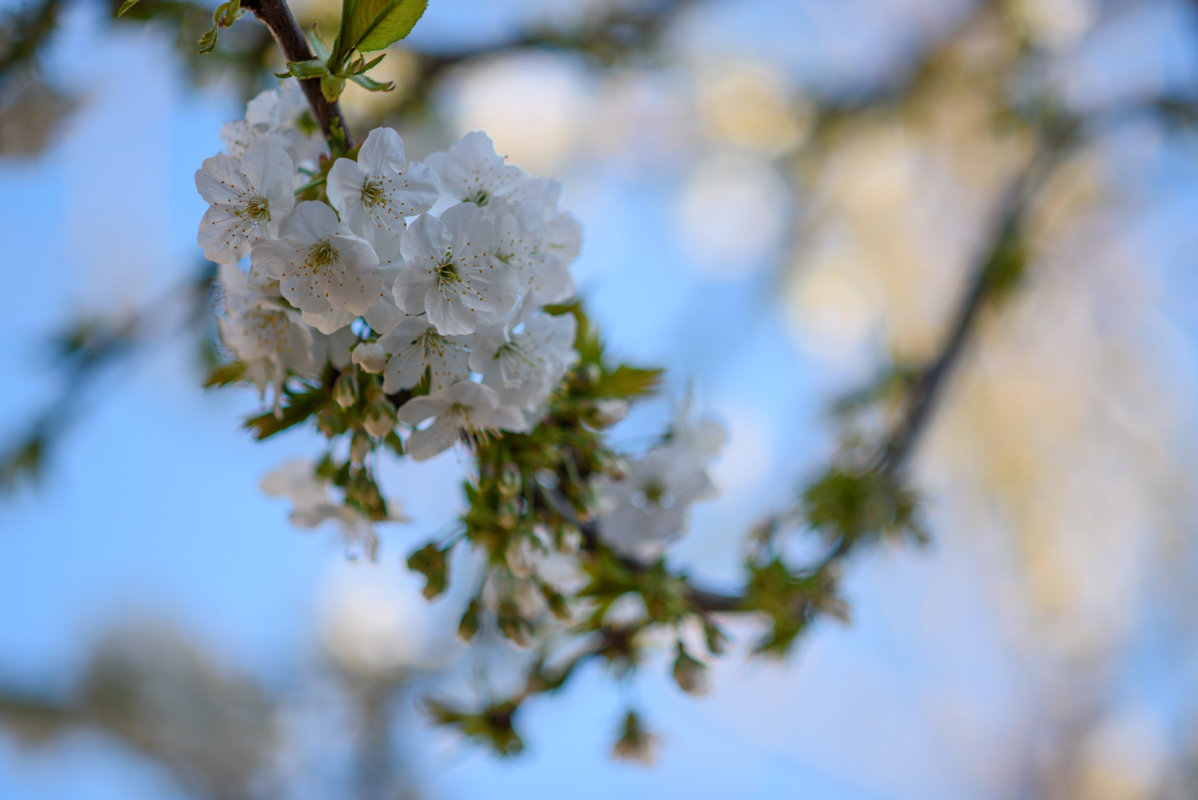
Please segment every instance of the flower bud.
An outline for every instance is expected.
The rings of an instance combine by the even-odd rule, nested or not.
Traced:
[[[389,402],[384,401],[373,405],[370,412],[363,421],[363,426],[370,435],[376,438],[383,438],[394,428],[395,422],[394,411]]]
[[[597,423],[604,426],[612,425],[624,419],[629,410],[629,403],[625,400],[617,398],[603,399],[596,402],[594,408],[594,416]]]
[[[678,654],[673,666],[673,677],[680,688],[689,694],[699,696],[706,694],[709,689],[706,665],[689,655],[679,642],[678,649]]]
[[[354,374],[351,372],[343,372],[337,379],[334,385],[333,392],[333,399],[343,410],[352,407],[355,403],[357,398],[356,381]]]
[[[356,432],[352,439],[350,451],[350,459],[353,464],[359,466],[363,463],[370,451],[371,445],[369,438]]]
[[[613,757],[622,760],[636,761],[646,765],[651,765],[654,761],[657,742],[657,737],[646,730],[638,714],[634,711],[629,711],[626,716],[621,727],[620,736],[613,748],[612,753]]]
[[[377,342],[361,342],[352,350],[352,362],[366,372],[376,374],[382,373],[386,364],[387,356],[382,346]]]
[[[458,635],[466,642],[471,641],[477,632],[480,626],[480,608],[477,600],[472,600],[463,614],[461,618],[458,631]]]

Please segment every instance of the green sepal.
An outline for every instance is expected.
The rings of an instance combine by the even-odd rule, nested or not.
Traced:
[[[321,90],[324,97],[329,103],[336,103],[344,88],[345,79],[326,74],[320,78],[321,84]]]
[[[320,35],[317,24],[313,24],[307,31],[305,35],[313,52],[317,59],[327,62],[330,56],[330,52],[329,48]]]
[[[214,368],[209,374],[203,385],[204,388],[221,387],[237,382],[244,377],[246,370],[245,362],[234,361],[229,363],[220,365]]]
[[[276,75],[282,78],[284,77],[293,76],[299,79],[320,78],[329,75],[329,70],[325,62],[319,59],[312,59],[301,62],[287,62],[288,72]]]

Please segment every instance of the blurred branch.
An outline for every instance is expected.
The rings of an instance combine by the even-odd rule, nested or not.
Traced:
[[[879,463],[882,471],[898,472],[908,461],[926,428],[946,383],[972,335],[981,311],[996,288],[1014,248],[1019,248],[1021,220],[1030,187],[1042,161],[1042,157],[1034,160],[1005,194],[1000,206],[998,221],[983,257],[974,271],[971,286],[956,311],[946,342],[938,354],[910,380],[907,400],[908,410],[892,432],[880,455]]]
[[[159,340],[177,324],[178,307],[170,301],[181,294],[187,307],[181,328],[206,321],[208,292],[215,274],[214,265],[205,262],[203,268],[193,277],[172,289],[156,302],[149,303],[123,320],[82,321],[54,340],[60,373],[60,387],[57,393],[26,426],[15,442],[0,453],[0,492],[12,491],[23,477],[36,478],[44,465],[46,456],[59,437],[63,435],[87,396],[88,390],[105,370],[123,359],[129,359],[143,348]]]
[[[417,60],[417,75],[411,85],[411,95],[421,98],[448,72],[461,64],[512,51],[527,50],[567,51],[590,56],[604,63],[611,63],[635,53],[649,53],[658,42],[662,33],[681,12],[695,4],[695,0],[661,0],[634,9],[612,4],[603,14],[571,30],[534,26],[502,39],[471,47],[443,52],[412,51]]]
[[[5,78],[13,68],[34,59],[41,47],[45,45],[56,28],[62,0],[44,0],[44,2],[26,9],[14,9],[0,24],[0,79]]]

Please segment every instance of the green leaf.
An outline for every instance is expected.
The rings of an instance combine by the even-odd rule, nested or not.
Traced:
[[[117,12],[118,17],[122,16],[141,0],[125,0],[122,4]]]
[[[410,569],[423,575],[427,581],[422,593],[426,599],[431,600],[444,592],[448,585],[448,568],[447,557],[448,549],[443,550],[434,543],[430,543],[409,556],[407,564]]]
[[[659,369],[649,369],[632,367],[627,365],[621,365],[615,371],[603,376],[593,391],[593,395],[597,397],[603,397],[626,398],[649,394],[655,390],[660,382],[663,370]]]
[[[217,40],[217,26],[215,25],[197,41],[198,48],[198,53],[202,55],[210,53],[215,47]]]
[[[426,9],[427,0],[346,0],[336,54],[342,60],[355,50],[366,52],[381,50],[406,37]]]
[[[215,367],[204,383],[204,388],[222,387],[241,380],[246,370],[246,365],[240,361],[235,361]]]
[[[326,398],[324,388],[316,388],[302,394],[290,395],[288,405],[282,408],[279,415],[267,412],[248,419],[243,425],[252,432],[256,439],[262,440],[305,421],[320,409]]]
[[[221,4],[213,12],[213,27],[198,40],[198,53],[207,54],[215,48],[218,28],[227,28],[232,26],[244,13],[240,6],[240,0],[228,0],[228,2]]]
[[[395,89],[395,84],[392,80],[385,83],[378,82],[362,74],[351,75],[349,79],[358,85],[370,91],[391,91]]]

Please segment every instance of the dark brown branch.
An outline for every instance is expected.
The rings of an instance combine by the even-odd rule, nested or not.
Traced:
[[[284,0],[243,0],[242,7],[252,12],[270,31],[288,62],[312,61],[315,57],[298,23]],[[333,129],[338,127],[344,132],[346,149],[353,146],[351,135],[345,123],[338,103],[328,101],[323,95],[319,79],[312,78],[299,81],[327,142],[334,142]]]

